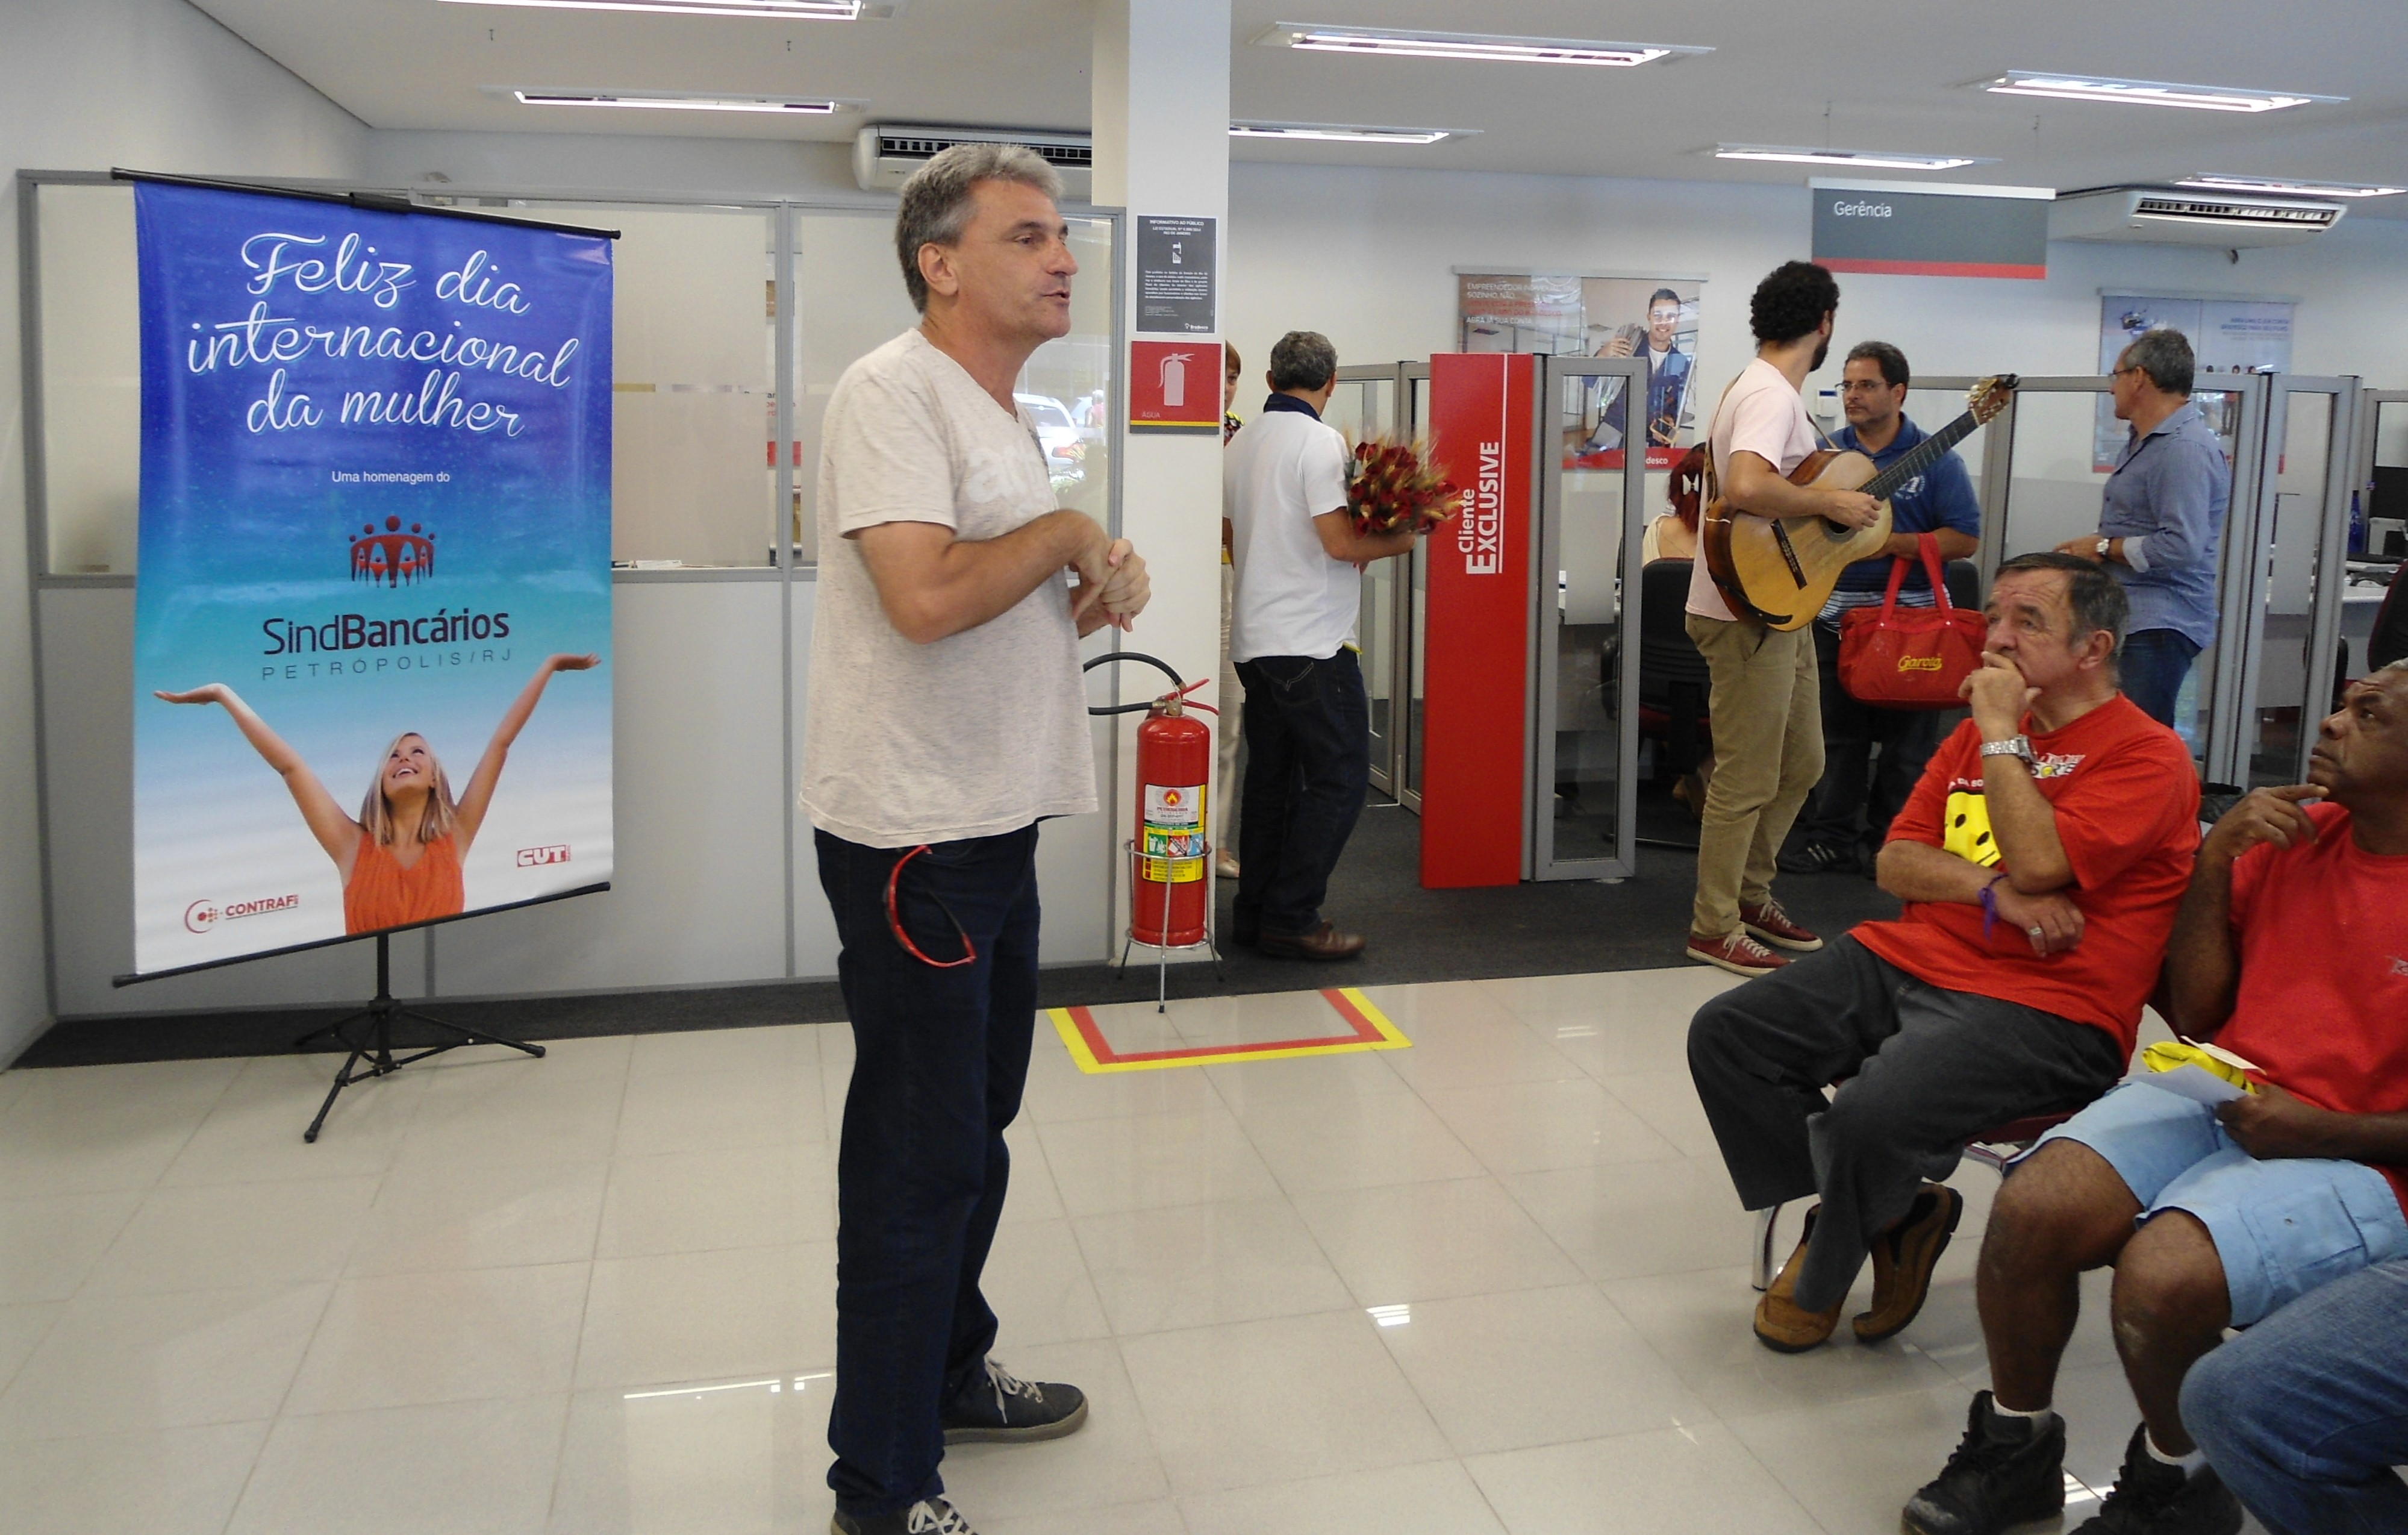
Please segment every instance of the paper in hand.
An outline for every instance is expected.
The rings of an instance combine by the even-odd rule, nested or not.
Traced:
[[[2173,1069],[2160,1071],[2143,1070],[2130,1079],[2177,1095],[2205,1105],[2214,1106],[2248,1096],[2244,1088],[2215,1075],[2195,1064],[2186,1064]]]

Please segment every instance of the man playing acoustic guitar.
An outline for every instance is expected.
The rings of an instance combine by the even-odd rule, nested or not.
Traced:
[[[1693,564],[1685,627],[1708,663],[1717,766],[1706,796],[1687,956],[1749,978],[1771,973],[1788,963],[1773,947],[1800,953],[1821,949],[1823,940],[1789,919],[1770,893],[1776,854],[1824,765],[1815,648],[1807,630],[1778,631],[1732,612],[1700,558]],[[1801,395],[1804,381],[1827,358],[1840,295],[1836,282],[1823,267],[1793,260],[1763,279],[1750,303],[1758,355],[1724,394],[1708,433],[1716,492],[1729,507],[1766,516],[1818,515],[1854,529],[1872,526],[1880,518],[1880,503],[1859,491],[1800,487],[1786,479],[1819,445]]]

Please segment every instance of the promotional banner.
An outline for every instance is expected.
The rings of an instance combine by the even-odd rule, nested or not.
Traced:
[[[2233,458],[2238,422],[2238,395],[2214,387],[2213,376],[2290,371],[2296,304],[2290,301],[2228,298],[2186,298],[2108,293],[2101,295],[2100,373],[2111,374],[2125,347],[2150,330],[2171,328],[2184,335],[2192,347],[2196,365],[2193,399],[2222,441],[2228,462]],[[2112,396],[2101,395],[2096,409],[2094,471],[2111,473],[2128,437],[2129,427],[2114,416]]]
[[[1559,403],[1565,467],[1618,470],[1632,441],[1642,441],[1647,468],[1669,471],[1696,439],[1698,397],[1695,367],[1702,283],[1698,279],[1650,279],[1573,275],[1481,273],[1457,270],[1461,351],[1644,358],[1650,366],[1645,402],[1635,423],[1621,379],[1592,380],[1578,396]]]
[[[506,222],[146,180],[136,185],[141,337],[141,490],[135,660],[136,972],[155,973],[507,907],[608,883],[612,859],[609,550],[612,266],[609,237]]]

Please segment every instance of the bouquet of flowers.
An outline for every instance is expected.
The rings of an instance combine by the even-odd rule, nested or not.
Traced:
[[[1392,442],[1377,437],[1363,439],[1353,447],[1347,506],[1358,533],[1376,534],[1398,531],[1426,532],[1453,519],[1462,509],[1463,493],[1434,467],[1424,444]]]

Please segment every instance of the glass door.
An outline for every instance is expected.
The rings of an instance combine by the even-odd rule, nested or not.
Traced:
[[[1398,728],[1403,693],[1398,621],[1399,596],[1406,576],[1398,558],[1375,561],[1365,570],[1356,638],[1369,713],[1369,775],[1374,788],[1394,797],[1398,791]],[[1325,420],[1343,433],[1350,446],[1369,438],[1395,438],[1398,384],[1396,366],[1341,366]]]
[[[2338,655],[2349,677],[2362,676],[2373,667],[2370,646],[2382,604],[2408,552],[2408,391],[2360,391],[2358,401],[2353,484],[2344,557],[2347,580],[2337,607]]]
[[[1407,586],[1405,606],[1399,616],[1399,650],[1404,679],[1404,706],[1398,715],[1398,800],[1410,811],[1419,814],[1422,802],[1423,765],[1423,726],[1426,716],[1426,648],[1429,563],[1421,543],[1399,566]],[[1408,363],[1398,367],[1398,434],[1402,439],[1423,444],[1430,437],[1429,396],[1430,368],[1426,363]]]
[[[2339,638],[2355,456],[2349,439],[2357,419],[2357,380],[2278,375],[2272,378],[2264,463],[2272,466],[2258,495],[2251,547],[2261,567],[2251,582],[2241,698],[2245,701],[2237,722],[2247,749],[2246,775],[2229,781],[2251,787],[2301,781],[2320,720],[2330,711],[2338,686]]]
[[[1640,583],[1624,579],[1640,568],[1646,478],[1643,462],[1627,464],[1622,449],[1594,450],[1594,425],[1621,395],[1646,387],[1644,360],[1551,356],[1543,360],[1541,442],[1543,478],[1539,541],[1542,590],[1539,605],[1530,876],[1540,881],[1625,877],[1634,871],[1639,733],[1637,645]]]

